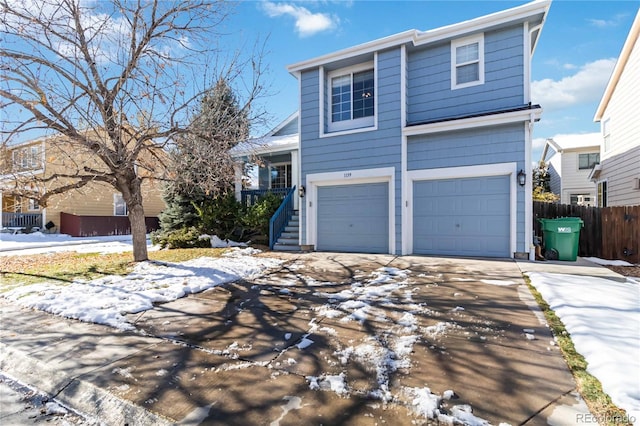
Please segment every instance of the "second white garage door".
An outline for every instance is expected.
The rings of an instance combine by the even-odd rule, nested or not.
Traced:
[[[413,186],[413,252],[417,254],[446,255],[480,257],[510,257],[510,180],[508,175],[472,178],[414,181]]]
[[[318,187],[317,210],[317,240],[316,249],[322,251],[358,252],[367,253],[389,253],[389,184],[384,183],[376,183],[322,186]]]

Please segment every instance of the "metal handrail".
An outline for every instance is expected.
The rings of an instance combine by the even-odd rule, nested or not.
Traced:
[[[283,231],[290,219],[294,210],[293,205],[293,195],[297,186],[293,186],[289,191],[276,211],[269,221],[269,246],[271,250],[273,250],[275,243],[281,235]]]
[[[283,199],[292,188],[270,188],[272,189],[244,190],[241,191],[241,203],[243,207],[248,207],[254,204],[267,194],[272,193],[282,197]]]

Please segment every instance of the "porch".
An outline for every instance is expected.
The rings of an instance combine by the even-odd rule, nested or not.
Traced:
[[[13,232],[17,232],[25,230],[41,230],[43,227],[43,215],[40,213],[30,213],[8,212],[2,212],[1,227],[0,227],[3,231],[8,230]]]

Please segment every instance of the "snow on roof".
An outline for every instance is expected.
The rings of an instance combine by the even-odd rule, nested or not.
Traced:
[[[297,133],[295,134],[280,136],[268,136],[250,139],[240,143],[231,149],[231,156],[239,156],[253,154],[261,154],[273,152],[285,151],[298,149],[299,143],[299,137]]]
[[[602,140],[602,136],[598,131],[597,133],[579,134],[562,134],[554,136],[551,139],[548,143],[552,141],[551,146],[556,150],[556,146],[562,151],[574,149],[594,147],[599,147]]]

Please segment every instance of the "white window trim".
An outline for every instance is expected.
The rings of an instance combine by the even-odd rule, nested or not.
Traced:
[[[388,254],[395,254],[395,167],[387,167],[385,168],[380,168],[357,170],[348,170],[333,172],[310,174],[306,175],[306,206],[305,210],[306,232],[306,244],[317,246],[317,207],[318,187],[325,186],[387,182],[389,186],[389,232],[388,239],[389,243]]]
[[[510,251],[509,256],[513,258],[517,245],[517,193],[518,189],[517,180],[517,162],[504,163],[433,169],[414,170],[406,172],[408,181],[406,188],[407,199],[406,206],[407,213],[405,218],[407,231],[404,235],[403,255],[413,254],[413,190],[414,182],[418,181],[448,179],[497,176],[509,175],[510,184]]]
[[[128,209],[126,203],[124,203],[125,209],[125,215],[117,214],[116,209],[116,202],[118,197],[119,197],[123,198],[121,193],[114,193],[113,196],[113,215],[119,217],[129,216],[128,215]]]
[[[451,90],[455,90],[484,84],[485,80],[484,65],[485,60],[484,55],[484,33],[480,33],[475,35],[454,40],[451,43]],[[456,84],[456,70],[459,65],[467,65],[475,62],[471,62],[459,64],[456,63],[456,48],[462,46],[472,44],[478,42],[478,54],[479,74],[479,80],[460,84]]]
[[[27,211],[38,211],[42,210],[40,208],[39,201],[38,204],[38,208],[32,208],[32,204],[36,204],[34,203],[38,201],[36,200],[31,198],[29,198],[27,205]]]
[[[325,73],[324,68],[320,68],[319,79],[320,97],[320,137],[329,137],[377,130],[378,124],[378,106],[379,104],[377,54],[376,52],[373,60],[355,65],[335,70]],[[371,69],[374,71],[374,115],[371,117],[366,117],[333,123],[331,119],[332,114],[331,109],[331,79],[341,75],[365,71]]]

